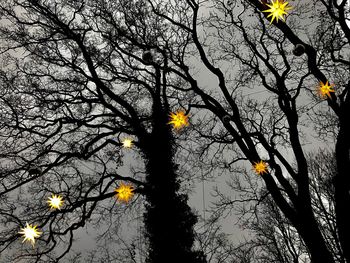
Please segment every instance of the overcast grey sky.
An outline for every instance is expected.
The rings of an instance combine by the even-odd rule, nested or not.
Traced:
[[[212,195],[214,186],[218,188],[225,194],[230,195],[231,193],[229,188],[226,183],[230,178],[223,176],[218,177],[214,175],[212,176],[216,177],[215,181],[197,181],[194,186],[194,190],[190,197],[190,206],[196,210],[201,216],[205,216],[203,209],[210,209],[211,203],[215,201],[215,199]],[[73,250],[81,252],[85,255],[90,251],[95,248],[95,243],[94,238],[96,234],[95,230],[88,225],[86,227],[78,229],[76,232],[76,240],[73,245]],[[222,231],[231,235],[231,240],[235,243],[244,238],[246,234],[244,231],[234,224],[237,220],[237,218],[233,213],[227,217],[222,219]],[[217,89],[218,83],[216,78],[200,63],[193,61],[194,64],[198,72],[197,79],[201,87],[205,87],[209,90],[213,89]],[[141,225],[141,216],[139,220],[132,220],[129,218],[121,227],[121,234],[125,239],[130,241],[132,236],[138,234],[137,232]],[[123,167],[119,169],[120,173],[127,175],[133,175],[129,168],[135,166],[139,167],[141,163],[135,163],[135,156],[132,154],[127,154],[124,158],[125,163]],[[263,91],[255,95],[256,98],[265,99],[270,93]],[[322,145],[320,145],[312,141],[306,147],[310,150]],[[300,0],[298,1],[289,1],[291,5],[298,5],[296,4],[307,1]],[[292,155],[286,150],[285,154],[288,159],[292,160]],[[208,9],[203,9],[203,15],[208,15]],[[255,92],[260,91],[261,87],[255,87],[253,91]],[[250,94],[252,90],[247,90],[242,93],[245,94]],[[207,211],[205,215],[207,219],[210,216]],[[16,54],[16,56],[20,56],[22,54]],[[133,214],[133,216],[137,216],[137,214]],[[263,155],[263,149],[261,149],[262,153]]]

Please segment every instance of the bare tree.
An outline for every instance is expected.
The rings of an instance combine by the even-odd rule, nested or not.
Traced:
[[[265,196],[265,198],[251,202],[252,206],[248,207],[247,203],[239,205],[221,193],[218,193],[220,197],[215,210],[224,211],[228,209],[232,206],[232,210],[237,211],[240,216],[240,225],[245,229],[253,231],[256,235],[251,239],[241,243],[241,247],[253,253],[256,258],[251,262],[310,262],[310,258],[305,245],[294,227],[275,204],[271,198],[267,195],[255,193],[255,196]],[[328,248],[337,262],[345,262],[336,228],[334,189],[332,179],[336,173],[336,166],[334,154],[325,150],[315,153],[309,154],[307,158],[309,164],[310,178],[310,187],[312,207]],[[237,181],[232,183],[232,190],[239,192],[243,190]],[[250,200],[255,200],[253,195]]]
[[[152,6],[152,11],[159,19],[163,19],[170,23],[167,29],[188,38],[187,46],[180,38],[176,47],[182,47],[186,49],[185,55],[174,52],[170,45],[158,45],[170,60],[167,70],[185,80],[191,92],[199,97],[189,105],[201,111],[205,109],[212,113],[212,119],[208,121],[207,129],[201,129],[199,137],[211,139],[204,151],[216,144],[236,146],[231,161],[226,163],[229,167],[240,161],[254,165],[260,162],[268,163],[269,168],[260,173],[267,191],[284,215],[298,232],[310,253],[313,262],[336,262],[323,234],[314,209],[310,189],[310,164],[307,160],[305,142],[310,141],[312,132],[306,126],[311,107],[315,110],[326,107],[332,112],[333,118],[340,128],[336,131],[335,154],[337,172],[334,178],[334,192],[337,233],[345,260],[349,263],[349,216],[346,208],[349,204],[349,182],[347,169],[350,163],[349,157],[350,141],[348,135],[347,115],[350,107],[348,58],[350,31],[348,24],[348,1],[300,1],[295,3],[285,23],[281,17],[270,23],[267,2],[255,0],[239,1],[186,1],[146,1]],[[196,68],[204,69],[217,81],[217,89],[211,89],[203,86],[195,73]],[[242,92],[248,91],[252,87],[258,92],[267,92],[268,97],[241,96]],[[325,86],[324,98],[319,98],[315,93],[317,86]],[[200,65],[193,66],[190,61],[196,57],[200,59]],[[328,85],[335,83],[336,93]]]
[[[29,22],[22,22],[24,18],[13,14],[14,10],[2,3],[2,12],[19,26],[16,34],[4,27],[1,35],[20,43],[20,48],[37,47],[29,50],[34,54],[44,54],[51,65],[68,67],[83,76],[84,80],[94,83],[94,88],[103,105],[119,117],[117,124],[126,123],[121,127],[138,138],[140,147],[146,158],[147,180],[156,184],[165,181],[161,167],[176,171],[169,154],[173,151],[171,143],[159,146],[159,139],[170,143],[169,128],[165,125],[171,102],[183,103],[195,114],[207,113],[207,118],[199,121],[198,138],[201,142],[200,154],[214,154],[212,163],[228,172],[241,172],[258,163],[269,164],[259,171],[262,181],[256,183],[249,179],[258,190],[254,200],[261,200],[267,193],[300,236],[314,262],[332,263],[337,261],[317,217],[318,210],[313,204],[310,175],[310,163],[306,158],[308,149],[305,145],[315,133],[307,124],[331,113],[332,119],[327,119],[327,125],[337,123],[339,129],[332,129],[337,137],[334,146],[337,171],[333,179],[336,229],[336,235],[341,245],[339,254],[344,262],[350,262],[350,229],[348,212],[350,183],[347,174],[350,144],[347,116],[350,107],[349,82],[349,50],[348,1],[299,1],[294,3],[285,23],[281,17],[270,23],[268,9],[272,2],[253,0],[231,1],[217,0],[203,1],[185,0],[161,1],[146,0],[142,1],[98,1],[87,5],[95,7],[85,13],[85,5],[79,1],[75,11],[63,21],[57,18],[62,16],[63,11],[57,3],[43,9],[40,1],[23,2],[22,8],[43,12],[50,23],[28,16]],[[156,197],[168,201],[177,200],[174,204],[186,214],[189,210],[183,206],[186,200],[184,196],[164,198],[165,189],[170,189],[173,194],[178,190],[174,173],[169,173],[172,184],[154,191],[145,187],[150,203],[159,201]],[[148,115],[137,107],[134,100],[143,93],[139,90],[133,93],[131,88],[136,87],[146,87],[152,106]],[[115,96],[114,88],[110,83],[126,84],[124,82],[138,84],[122,91],[123,97]],[[206,87],[196,73],[202,69],[211,76],[215,87]],[[165,233],[162,222],[146,218],[146,223],[158,223],[150,227],[148,233]],[[321,100],[313,91],[321,84],[335,84],[335,92],[329,87]],[[46,22],[41,36],[35,35],[33,44],[26,36]],[[58,46],[55,41],[47,41],[62,36],[69,40],[65,48]],[[51,51],[68,49],[72,44],[76,51],[67,59],[66,54]],[[187,249],[192,244],[191,233],[184,231],[184,238]],[[171,229],[191,229],[195,221],[191,215],[185,226]],[[160,213],[150,205],[147,214],[159,219]],[[153,249],[151,244],[150,258],[156,258],[162,249]],[[172,215],[172,211],[161,199],[158,204]],[[109,100],[104,100],[104,95],[120,106],[112,108]],[[155,247],[161,248],[163,244],[154,237]],[[7,83],[21,78],[5,76]],[[35,69],[36,74],[31,73],[32,77],[42,74],[42,70]],[[89,37],[97,33],[102,42]],[[53,72],[46,64],[35,63]],[[241,162],[243,169],[234,169]],[[231,154],[221,159],[223,152]],[[60,77],[55,76],[56,83],[60,83]],[[34,129],[36,137],[42,135]],[[44,128],[53,129],[53,124]],[[26,78],[25,85],[32,80]],[[50,95],[43,93],[39,98]],[[89,152],[85,146],[84,155]],[[28,74],[28,70],[18,72]],[[259,96],[263,92],[269,96]],[[174,92],[166,93],[169,88]],[[26,29],[32,25],[32,31]],[[115,63],[117,57],[121,63]],[[8,50],[15,48],[8,45]],[[322,115],[324,108],[327,114]],[[164,161],[164,156],[170,157]]]
[[[193,227],[196,222],[196,217],[187,204],[187,195],[179,192],[180,184],[174,158],[176,149],[175,140],[169,121],[169,113],[182,107],[174,107],[177,100],[174,88],[178,86],[177,80],[167,76],[167,62],[163,53],[155,51],[154,37],[177,38],[161,30],[162,20],[148,15],[149,8],[141,1],[64,1],[9,0],[0,2],[1,27],[0,32],[2,41],[0,50],[2,63],[1,74],[1,191],[1,254],[8,254],[2,261],[11,262],[24,260],[28,262],[57,262],[65,257],[72,246],[75,230],[91,222],[118,219],[125,210],[121,208],[115,210],[114,190],[123,181],[133,185],[133,193],[143,195],[146,199],[144,220],[149,249],[146,262],[205,262],[204,254],[191,250],[194,239]],[[144,171],[134,177],[119,174],[116,169],[122,166],[123,138],[133,139],[134,147],[145,160]],[[27,222],[37,225],[43,233],[35,247],[19,246],[17,240],[22,237],[17,233]],[[52,193],[64,196],[65,206],[60,210],[49,210],[46,204],[47,196]],[[129,263],[134,259],[130,254]],[[71,261],[79,260],[79,255]]]

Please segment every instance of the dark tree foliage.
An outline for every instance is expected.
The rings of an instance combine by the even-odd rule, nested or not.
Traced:
[[[179,84],[177,80],[168,75],[166,57],[154,43],[156,37],[163,39],[164,45],[170,44],[169,39],[179,37],[170,35],[159,27],[165,23],[160,19],[149,16],[149,6],[143,1],[63,1],[10,0],[0,2],[1,36],[1,102],[0,106],[1,130],[1,171],[0,194],[1,236],[0,241],[2,262],[11,262],[23,260],[27,262],[56,262],[69,260],[65,257],[71,248],[75,231],[89,223],[96,225],[120,219],[126,208],[117,208],[114,199],[114,189],[123,181],[134,184],[134,193],[142,195],[146,199],[144,219],[148,247],[147,262],[206,262],[203,253],[193,251],[195,216],[187,204],[187,195],[180,192],[180,184],[174,158],[176,151],[175,139],[169,121],[169,113],[180,108],[176,91]],[[123,166],[122,140],[130,135],[135,145],[145,162],[145,177],[124,175],[116,171]],[[43,233],[34,247],[24,244],[20,246],[18,230],[27,223],[36,224]],[[65,206],[60,210],[49,210],[45,201],[52,192],[64,196]],[[136,262],[132,251],[126,262]],[[76,262],[80,257],[74,257],[71,262]]]

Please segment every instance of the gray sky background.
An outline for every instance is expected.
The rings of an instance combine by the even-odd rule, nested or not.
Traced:
[[[211,203],[215,201],[215,199],[212,195],[212,188],[217,187],[220,189],[226,194],[230,195],[230,190],[227,186],[226,182],[229,178],[223,176],[219,176],[213,182],[206,181],[203,183],[199,181],[195,186],[193,193],[190,197],[190,206],[196,210],[202,217],[204,214],[203,209],[209,209]],[[77,240],[73,243],[73,250],[81,252],[86,255],[90,251],[95,248],[95,243],[94,239],[95,235],[95,230],[89,226],[76,230],[76,236]],[[232,242],[236,243],[240,240],[243,240],[247,233],[234,224],[237,220],[237,218],[233,213],[227,217],[222,219],[222,229],[224,233],[230,234]],[[201,64],[197,64],[196,66],[199,73],[197,79],[202,87],[206,87],[208,90],[217,88],[217,79],[205,69]],[[138,234],[134,231],[141,227],[141,220],[130,221],[122,225],[122,235],[126,240],[130,240],[130,237],[136,234]],[[135,162],[134,156],[132,154],[128,154],[124,157],[125,163],[124,167],[119,172],[124,173],[127,175],[131,175],[129,171],[130,166],[134,166]],[[310,144],[306,145],[306,149],[315,149],[322,145],[316,141],[310,141]],[[266,92],[262,92],[255,96],[263,99],[270,95]],[[243,94],[249,94],[258,91],[256,87],[254,90],[248,90],[243,92]],[[292,6],[294,6],[298,3],[307,1],[300,0],[296,1],[289,1]],[[286,150],[285,154],[288,159],[292,160],[292,155]],[[208,10],[203,8],[203,14],[208,14]],[[210,217],[208,213],[206,213],[206,218]],[[203,197],[204,195],[205,205],[203,202]],[[203,185],[204,187],[204,193],[203,190]]]

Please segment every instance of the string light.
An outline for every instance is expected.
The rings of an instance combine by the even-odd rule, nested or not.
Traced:
[[[63,204],[63,200],[62,196],[58,195],[51,194],[53,195],[47,199],[50,199],[47,202],[49,205],[51,209],[57,209],[61,210],[60,209]]]
[[[259,162],[255,162],[253,166],[254,169],[256,173],[260,175],[266,173],[267,173],[267,163],[262,161],[262,160]]]
[[[323,98],[326,98],[331,96],[330,93],[333,92],[333,93],[335,92],[332,86],[335,86],[333,85],[329,85],[328,81],[325,82],[327,83],[324,83],[321,81],[318,87],[318,91],[319,95]]]
[[[266,12],[270,13],[267,17],[267,18],[272,17],[270,24],[272,24],[275,19],[277,23],[279,19],[283,19],[281,20],[285,21],[285,17],[283,17],[289,13],[285,12],[293,8],[292,7],[287,5],[290,4],[286,1],[285,3],[284,0],[276,0],[276,2],[275,2],[272,0],[271,0],[271,4],[265,4],[271,9],[264,10],[261,12]]]
[[[123,140],[122,143],[124,148],[131,148],[133,145],[133,140],[127,138]]]
[[[121,183],[119,187],[115,189],[115,192],[117,192],[116,196],[119,201],[127,203],[133,196],[134,195],[133,190],[133,186],[129,184],[125,184]]]
[[[32,243],[32,244],[34,248],[35,242],[35,238],[39,238],[42,233],[37,230],[37,226],[33,226],[29,224],[26,221],[26,226],[25,228],[21,228],[21,231],[19,232],[18,233],[23,235],[24,239],[22,242],[28,241]]]
[[[178,111],[175,113],[171,113],[170,116],[170,120],[168,123],[168,124],[172,124],[174,128],[178,130],[184,127],[189,125],[188,116],[189,115],[186,115],[184,111]]]

